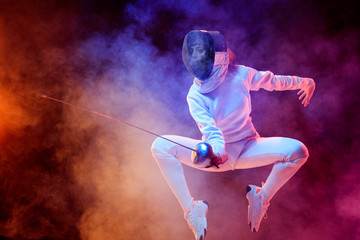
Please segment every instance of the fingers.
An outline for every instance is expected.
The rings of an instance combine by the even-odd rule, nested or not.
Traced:
[[[312,97],[314,92],[315,91],[311,91],[309,94],[309,98],[308,96],[309,100],[309,102]]]
[[[309,101],[305,101],[307,102],[304,104],[304,108],[305,106],[306,108],[309,103]]]
[[[306,99],[305,103],[304,107],[305,107],[309,104],[314,92],[313,89],[311,90],[310,91],[304,99],[305,101]]]
[[[299,100],[300,100],[304,98],[307,94],[308,93],[304,92],[300,95]]]
[[[306,107],[308,103],[307,98],[305,98],[302,102],[302,103],[304,106],[305,107]]]
[[[309,104],[310,100],[310,99],[309,95],[303,99],[302,103],[304,106],[305,107]]]
[[[305,108],[309,103],[311,98],[312,98],[315,88],[315,83],[311,78],[311,83],[309,87],[305,87],[300,90],[297,94],[298,95],[300,95],[298,99],[301,100],[303,101],[301,102],[304,106]]]

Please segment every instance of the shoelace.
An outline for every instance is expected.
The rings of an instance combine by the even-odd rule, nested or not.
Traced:
[[[187,220],[189,225],[190,225],[189,223],[190,221],[191,225],[190,227],[193,228],[191,227],[196,227],[194,223],[194,215],[192,214],[190,214],[192,209],[194,209],[195,205],[194,206],[194,201],[192,198],[190,205],[189,210],[184,210],[184,216],[186,220]]]
[[[263,208],[266,208],[263,218],[264,219],[268,219],[267,210],[267,209],[270,205],[270,202],[263,202]],[[262,192],[262,189],[265,183],[263,182],[260,184],[262,185],[261,190]],[[262,199],[261,198],[261,194],[260,197],[261,201]]]
[[[194,202],[193,198],[192,198],[188,209],[190,210],[185,210],[184,211],[185,216],[186,215],[191,212],[191,209],[195,208],[194,207]]]

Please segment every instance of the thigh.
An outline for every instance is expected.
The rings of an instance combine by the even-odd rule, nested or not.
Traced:
[[[242,151],[235,164],[235,169],[241,169],[258,167],[267,165],[272,164],[276,162],[283,161],[287,161],[290,157],[299,147],[302,143],[294,139],[281,137],[274,137],[264,138],[258,137],[249,140],[245,145]]]
[[[193,151],[190,149],[194,149],[197,144],[201,142],[201,140],[198,140],[190,138],[180,136],[170,135],[165,135],[167,136],[163,136],[163,137],[175,142],[165,141],[168,146],[167,147],[168,150],[170,154],[176,158],[182,163],[190,166],[193,165],[191,159],[191,155]],[[175,144],[174,142],[178,143],[180,144]]]
[[[193,163],[191,159],[191,155],[193,151],[188,148],[193,149],[194,149],[196,145],[203,141],[190,138],[180,136],[170,135],[166,135],[168,136],[164,136],[164,137],[187,147],[189,147],[186,148],[177,144],[169,142],[166,144],[169,144],[169,152],[182,163],[188,166],[199,169],[204,171],[215,172],[221,172],[231,170],[235,169],[234,168],[234,161],[227,161],[223,164],[221,164],[218,169],[214,166],[207,168],[201,168],[193,164]]]

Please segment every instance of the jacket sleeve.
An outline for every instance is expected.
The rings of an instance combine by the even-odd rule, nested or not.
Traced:
[[[208,108],[206,105],[205,100],[203,99],[188,95],[187,99],[189,107],[190,113],[197,124],[202,135],[202,140],[208,143],[212,146],[214,153],[218,155],[222,158],[227,158],[227,155],[225,151],[225,143],[222,131],[217,127],[214,118],[212,117]]]
[[[256,91],[262,88],[269,91],[278,90],[276,91],[293,90],[300,89],[304,86],[309,85],[310,78],[302,78],[295,76],[275,75],[269,71],[258,71],[252,68],[248,67],[247,68],[248,75],[247,78],[248,89],[251,90]]]

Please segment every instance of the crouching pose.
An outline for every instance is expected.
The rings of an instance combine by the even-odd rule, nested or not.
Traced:
[[[232,170],[253,168],[273,164],[272,171],[262,186],[248,185],[246,189],[246,196],[248,200],[248,222],[251,230],[256,233],[274,195],[297,171],[306,161],[309,155],[307,148],[300,141],[289,138],[279,137],[272,137],[264,138],[259,136],[252,123],[250,115],[251,111],[250,91],[256,91],[261,88],[271,91],[293,90],[300,89],[298,96],[305,108],[310,100],[315,89],[314,79],[289,76],[275,75],[268,71],[258,71],[249,67],[235,64],[235,59],[232,53],[228,48],[225,40],[221,33],[214,31],[194,30],[186,35],[183,45],[183,60],[187,69],[195,78],[187,97],[190,112],[197,124],[202,134],[202,140],[198,140],[179,136],[165,136],[165,137],[188,147],[195,149],[208,146],[206,158],[208,163],[204,164],[201,154],[196,154],[190,150],[161,138],[157,138],[152,145],[152,153],[158,164],[166,180],[179,202],[184,212],[184,216],[196,239],[204,240],[206,235],[208,203],[204,201],[195,201],[190,194],[183,171],[181,163],[206,171],[218,172]]]

